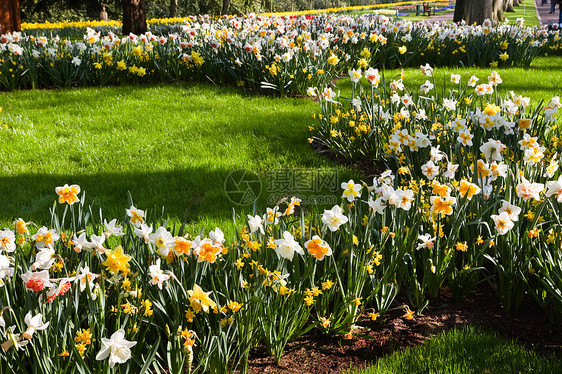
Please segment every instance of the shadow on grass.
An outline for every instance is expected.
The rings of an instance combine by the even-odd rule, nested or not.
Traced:
[[[256,202],[259,213],[272,206],[283,196],[314,196],[337,197],[340,182],[359,175],[315,154],[306,141],[308,134],[307,124],[314,122],[310,116],[318,105],[306,100],[260,97],[234,88],[182,83],[173,86],[160,84],[137,86],[13,92],[3,96],[3,106],[15,131],[6,133],[13,157],[4,157],[6,167],[0,175],[0,223],[8,224],[18,217],[47,224],[50,218],[49,210],[56,198],[54,187],[66,184],[78,184],[86,194],[86,205],[92,205],[95,215],[102,207],[105,218],[122,217],[129,206],[127,197],[129,191],[138,209],[165,208],[165,214],[180,220],[185,216],[188,222],[211,221],[229,221],[232,216],[232,206],[239,212],[252,212],[253,200],[242,205],[234,204],[225,191],[225,182],[234,170],[247,169],[259,174],[263,190]],[[337,188],[316,187],[314,179],[335,179]],[[49,134],[39,141],[36,134]]]
[[[66,175],[26,174],[0,178],[0,221],[5,222],[12,222],[15,218],[32,219],[39,224],[48,224],[50,220],[49,210],[57,199],[55,187],[67,184],[78,184],[85,193],[85,204],[91,206],[95,217],[99,217],[99,209],[103,209],[103,216],[108,219],[125,217],[125,209],[129,208],[128,195],[130,193],[136,208],[159,212],[164,206],[165,216],[196,224],[202,220],[214,222],[223,222],[231,219],[233,207],[238,214],[251,214],[255,202],[258,213],[263,214],[266,207],[272,207],[281,199],[285,197],[297,196],[303,199],[303,206],[317,204],[321,207],[330,207],[340,202],[339,193],[341,182],[349,178],[349,174],[344,175],[338,170],[319,170],[312,168],[277,168],[257,173],[248,169],[233,169],[198,167],[162,172],[136,173],[101,173],[93,175],[70,174]]]

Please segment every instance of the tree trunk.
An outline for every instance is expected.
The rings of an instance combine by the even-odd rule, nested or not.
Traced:
[[[210,9],[210,5],[208,0],[200,0],[199,3],[199,14],[209,14]]]
[[[514,8],[515,6],[519,6],[521,1],[517,0],[513,0],[513,4]]]
[[[493,14],[493,18],[490,18],[491,21],[495,23],[496,22],[504,21],[505,20],[504,13],[504,4],[507,0],[492,0]]]
[[[19,0],[0,0],[0,34],[4,34],[16,31],[21,31],[21,23],[19,5]]]
[[[504,4],[503,9],[504,12],[515,12],[514,7],[513,9],[514,1],[512,0],[504,0]]]
[[[230,0],[223,0],[222,3],[222,9],[221,14],[223,15],[227,15],[229,12]]]
[[[105,5],[102,5],[102,11],[100,13],[100,17],[99,15],[100,21],[107,21],[108,19],[108,13],[107,13]]]
[[[504,0],[457,0],[456,3],[454,17],[454,22],[460,22],[463,20],[469,24],[476,23],[481,25],[486,18],[493,22],[504,21],[503,12]]]
[[[177,17],[178,5],[178,0],[172,0],[170,1],[169,14],[170,18],[174,18]]]
[[[147,29],[146,17],[145,12],[145,0],[122,0],[123,10],[123,24],[122,31],[124,35],[128,35],[131,33],[138,35],[144,33],[146,33]]]

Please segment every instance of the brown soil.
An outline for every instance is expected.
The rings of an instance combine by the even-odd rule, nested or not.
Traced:
[[[498,332],[507,338],[515,339],[520,343],[540,354],[562,356],[562,323],[551,324],[543,310],[539,308],[533,300],[527,298],[518,312],[506,312],[499,301],[497,296],[488,285],[476,290],[464,300],[456,302],[444,296],[431,301],[421,316],[417,316],[412,320],[405,320],[401,311],[389,312],[382,321],[373,322],[365,318],[356,324],[367,328],[353,331],[352,339],[345,339],[342,335],[332,338],[309,335],[289,343],[278,367],[272,357],[267,356],[263,348],[258,348],[251,353],[249,369],[249,373],[272,373],[319,374],[338,373],[350,368],[361,367],[401,348],[420,344],[437,333],[468,324]]]

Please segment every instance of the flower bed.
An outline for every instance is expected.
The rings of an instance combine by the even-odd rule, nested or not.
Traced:
[[[397,309],[405,319],[412,319],[446,288],[455,299],[461,299],[483,281],[491,282],[506,310],[516,310],[526,292],[555,320],[560,317],[562,277],[560,205],[559,132],[555,117],[561,105],[558,98],[533,106],[528,98],[497,93],[502,78],[494,71],[482,85],[475,76],[464,84],[456,74],[450,77],[456,88],[448,92],[435,88],[430,65],[424,65],[421,72],[429,78],[417,94],[408,91],[400,78],[389,82],[375,69],[349,71],[355,90],[350,103],[340,103],[329,87],[321,92],[322,115],[314,133],[317,139],[345,157],[369,157],[374,161],[384,160],[394,171],[388,170],[367,185],[350,180],[341,184],[343,202],[321,212],[303,210],[297,197],[280,201],[277,205],[235,221],[239,233],[236,239],[227,243],[220,229],[192,236],[181,227],[170,227],[162,217],[137,209],[131,200],[122,218],[110,220],[89,210],[78,185],[57,187],[51,227],[36,227],[22,219],[15,220],[13,228],[0,231],[1,331],[4,339],[0,353],[2,371],[23,371],[32,366],[44,372],[64,372],[69,365],[79,371],[94,372],[114,367],[126,372],[153,370],[220,372],[236,369],[246,370],[250,349],[259,344],[279,363],[288,341],[312,330],[327,336],[347,335],[362,315],[374,321]],[[407,305],[394,303],[401,289],[408,297]]]
[[[559,173],[560,134],[555,115],[562,105],[557,95],[548,103],[530,104],[530,99],[519,96],[512,92],[505,96],[498,93],[501,77],[494,71],[482,85],[474,75],[468,82],[461,82],[459,75],[451,75],[451,81],[459,87],[447,92],[437,88],[431,80],[433,69],[427,64],[420,68],[428,78],[415,94],[410,92],[399,79],[388,82],[374,69],[349,71],[355,87],[351,104],[341,105],[329,87],[319,94],[322,101],[322,114],[310,140],[319,142],[347,159],[368,158],[375,162],[383,162],[395,172],[389,170],[372,182],[367,203],[381,217],[378,226],[388,227],[399,238],[394,248],[408,247],[401,269],[414,306],[418,308],[426,304],[426,295],[436,297],[444,283],[460,298],[477,284],[489,275],[506,309],[517,308],[524,293],[534,294],[537,302],[554,316],[562,311],[559,294],[562,283],[560,248],[560,182]],[[408,214],[401,225],[401,210]],[[364,78],[368,83],[365,89],[360,83]]]
[[[216,83],[236,84],[242,86],[277,90],[282,95],[286,93],[305,94],[307,87],[324,86],[336,75],[347,72],[350,67],[383,66],[410,66],[428,62],[435,64],[454,66],[496,66],[529,65],[538,53],[547,50],[551,53],[559,52],[561,43],[560,31],[507,25],[494,26],[487,21],[481,26],[427,24],[404,21],[392,21],[384,16],[328,16],[272,17],[256,16],[223,18],[216,20],[206,17],[192,17],[183,25],[174,26],[161,34],[132,35],[121,38],[109,30],[106,35],[92,29],[77,42],[57,37],[27,36],[16,33],[0,36],[0,88],[9,89],[117,84],[128,82],[155,82],[181,80],[211,80]]]

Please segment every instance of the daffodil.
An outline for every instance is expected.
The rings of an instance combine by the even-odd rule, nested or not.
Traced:
[[[163,283],[170,279],[170,274],[168,274],[164,273],[160,267],[161,263],[161,259],[159,257],[154,265],[149,266],[149,272],[148,274],[151,279],[150,279],[149,283],[153,285],[157,285],[160,290],[162,290]]]
[[[55,190],[59,197],[59,203],[63,204],[65,202],[72,206],[76,202],[80,201],[77,196],[80,192],[80,187],[77,185],[68,185],[66,184],[62,187],[56,187]]]
[[[248,219],[248,225],[250,229],[250,233],[253,233],[260,229],[261,234],[264,235],[263,220],[259,215],[251,216],[252,215],[247,215]]]
[[[199,285],[195,284],[192,290],[188,290],[190,306],[196,313],[202,310],[207,313],[208,313],[209,308],[215,308],[216,304],[209,296],[211,293],[211,291],[205,293]]]
[[[434,246],[435,237],[432,238],[430,234],[423,234],[425,235],[420,235],[419,234],[418,239],[422,242],[418,244],[417,249],[427,248],[428,249],[432,249]]]
[[[456,203],[456,199],[453,197],[447,197],[433,196],[429,198],[432,205],[431,210],[436,213],[442,213],[446,215],[450,215],[453,211],[452,206]]]
[[[514,224],[507,213],[508,212],[503,212],[497,215],[491,215],[491,217],[495,223],[495,227],[498,233],[498,235],[503,235],[505,234],[514,227]]]
[[[341,187],[344,191],[342,197],[346,199],[350,202],[354,201],[356,197],[358,197],[362,187],[360,184],[355,184],[353,180],[349,180],[347,183],[343,182],[342,181]]]
[[[541,199],[539,195],[541,191],[542,192],[544,188],[544,184],[540,183],[532,183],[523,177],[522,180],[516,187],[517,196],[522,197],[526,201],[533,199],[537,201]]]
[[[100,264],[106,268],[106,270],[113,274],[119,273],[119,271],[123,272],[127,272],[129,265],[129,261],[133,258],[130,256],[125,254],[122,247],[119,246],[113,250],[107,251],[107,257],[105,261]]]
[[[308,250],[310,254],[320,261],[321,261],[325,258],[323,257],[332,255],[332,251],[328,243],[321,239],[318,235],[314,235],[312,239],[307,241],[304,245]]]
[[[99,274],[95,274],[91,272],[90,271],[89,266],[85,265],[76,275],[76,277],[75,281],[79,283],[79,287],[81,292],[85,291],[86,287],[87,287],[92,291],[94,287],[94,283],[95,279],[99,277]]]
[[[275,240],[275,244],[276,246],[275,250],[280,257],[285,258],[292,261],[295,252],[299,253],[300,255],[304,255],[304,251],[298,242],[296,242],[293,236],[290,232],[286,231],[283,234],[283,238]]]
[[[109,357],[109,364],[110,368],[113,368],[115,364],[123,364],[131,358],[131,353],[130,349],[138,343],[134,341],[129,341],[125,339],[125,332],[123,329],[119,329],[108,338],[103,338],[101,339],[103,347],[96,356],[96,360],[103,360]]]
[[[7,253],[14,252],[16,248],[15,238],[15,234],[10,230],[0,230],[0,252],[4,251]]]
[[[22,274],[21,277],[25,284],[27,289],[30,290],[37,291],[37,292],[41,291],[46,287],[51,287],[56,285],[50,281],[49,271],[44,270],[39,272],[32,272],[28,271],[28,272]]]
[[[33,336],[34,332],[38,330],[45,330],[49,326],[49,322],[43,323],[42,320],[42,314],[40,313],[34,316],[31,315],[31,312],[28,312],[24,318],[24,321],[27,326],[26,331],[21,335],[26,339],[30,340]]]
[[[126,210],[126,214],[130,217],[131,223],[136,227],[140,227],[140,226],[144,221],[145,212],[142,210],[135,208],[132,204],[131,208]]]
[[[56,233],[54,229],[49,230],[45,227],[41,227],[32,237],[36,242],[36,246],[40,249],[46,247],[51,247],[55,241],[60,240],[60,235]]]
[[[466,197],[469,201],[475,195],[479,193],[480,193],[481,189],[475,184],[467,181],[463,179],[461,181],[458,189],[461,196]]]
[[[168,256],[170,250],[174,245],[174,239],[170,232],[167,231],[166,228],[161,226],[157,229],[155,233],[149,235],[148,238],[150,243],[154,244],[159,254],[165,257]]]
[[[348,218],[342,213],[342,209],[337,204],[330,210],[325,210],[323,214],[321,219],[324,224],[333,232],[338,230],[340,226],[348,222]]]
[[[124,234],[122,230],[122,226],[118,224],[117,223],[117,219],[114,219],[108,222],[108,221],[104,219],[104,226],[106,227],[106,231],[104,232],[104,236],[107,238],[113,235],[113,236],[122,237]]]
[[[556,199],[558,203],[562,203],[562,176],[561,176],[555,181],[549,181],[546,183],[546,187],[547,191],[545,192],[545,196],[548,197],[555,196]]]

